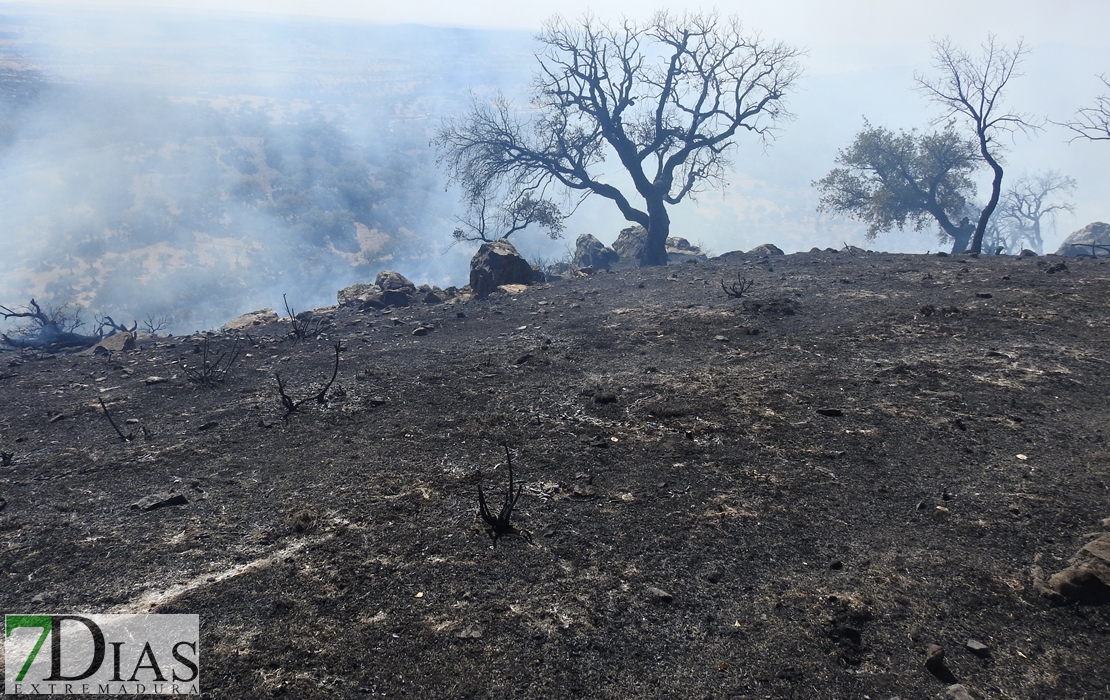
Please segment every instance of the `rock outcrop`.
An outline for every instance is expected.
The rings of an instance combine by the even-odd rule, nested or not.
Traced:
[[[379,298],[382,290],[379,286],[372,284],[356,283],[337,292],[337,302],[340,307],[349,306],[361,306],[371,299]]]
[[[416,286],[409,280],[399,273],[391,270],[382,270],[377,276],[375,283],[383,292],[391,292],[389,291],[401,292],[407,295],[413,295],[416,291]]]
[[[502,285],[532,284],[535,280],[535,273],[530,265],[507,240],[501,239],[495,241],[483,243],[471,261],[470,286],[477,298],[485,297]]]
[[[773,244],[767,243],[756,247],[749,251],[748,254],[777,255],[784,255],[784,251]]]
[[[641,225],[622,229],[613,245],[613,249],[618,256],[619,267],[638,267],[643,266],[647,245],[647,232]]]
[[[614,250],[606,246],[598,239],[590,234],[582,234],[577,238],[575,251],[572,263],[574,267],[579,268],[592,267],[596,269],[608,269],[619,261],[619,254]]]
[[[669,237],[666,241],[666,250],[668,258],[668,264],[678,264],[692,261],[705,262],[707,257],[698,246],[692,245],[687,239],[679,237]]]
[[[1072,256],[1110,256],[1110,224],[1099,222],[1093,222],[1068,236],[1056,252],[1057,255]]]
[[[267,324],[279,320],[277,315],[271,308],[265,308],[260,310],[244,314],[224,324],[223,330],[227,331],[238,330],[243,330],[254,326]]]

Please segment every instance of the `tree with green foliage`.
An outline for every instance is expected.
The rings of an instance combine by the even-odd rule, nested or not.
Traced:
[[[644,25],[627,20],[614,27],[587,16],[575,24],[555,17],[537,37],[541,44],[530,109],[520,113],[501,97],[489,102],[475,101],[469,113],[459,119],[445,120],[433,140],[450,181],[467,192],[503,191],[516,198],[530,193],[538,202],[551,185],[566,192],[570,201],[596,195],[612,200],[625,218],[647,230],[647,245],[641,264],[666,265],[665,241],[670,234],[669,207],[694,196],[707,185],[723,184],[735,139],[744,131],[766,138],[780,121],[789,117],[783,101],[799,74],[798,51],[780,43],[771,43],[745,31],[737,19],[720,20],[716,14],[690,14],[677,17],[661,11]],[[629,176],[634,192],[616,187],[602,173],[603,162],[614,155]]]
[[[981,164],[975,142],[962,136],[951,126],[935,133],[919,134],[915,131],[895,133],[889,129],[871,126],[867,121],[849,148],[841,150],[836,160],[837,166],[826,177],[813,183],[820,193],[819,210],[848,215],[867,224],[866,238],[873,241],[879,234],[911,226],[920,231],[934,221],[953,242],[952,252],[961,252],[968,246],[973,230],[966,215],[968,205],[976,190],[970,175]]]
[[[499,239],[507,239],[513,234],[533,226],[543,229],[550,238],[557,239],[561,237],[566,216],[558,204],[542,196],[536,196],[531,189],[525,188],[510,195],[495,196],[486,188],[489,183],[473,184],[464,195],[467,209],[465,215],[456,218],[457,226],[451,234],[455,241],[488,242]]]

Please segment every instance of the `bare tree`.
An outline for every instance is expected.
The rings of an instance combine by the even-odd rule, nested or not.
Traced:
[[[987,225],[999,202],[1004,171],[999,160],[1002,147],[998,140],[999,134],[1038,130],[1041,126],[1026,116],[1006,109],[1003,105],[1003,93],[1010,80],[1018,75],[1016,68],[1028,50],[1020,40],[1012,50],[998,43],[994,35],[989,35],[978,57],[956,47],[947,39],[934,42],[934,65],[940,76],[933,78],[915,75],[920,90],[945,109],[945,113],[938,121],[960,118],[967,122],[979,145],[980,154],[993,171],[991,196],[979,216],[971,242],[971,252],[979,254]]]
[[[1110,95],[1103,94],[1096,97],[1095,106],[1078,109],[1072,121],[1060,124],[1077,133],[1071,140],[1082,138],[1094,141],[1099,140],[1110,140]],[[1110,82],[1104,74],[1100,79],[1106,87],[1110,89]]]
[[[1007,191],[1000,202],[999,211],[1002,225],[1010,230],[1014,248],[1026,241],[1035,252],[1043,253],[1042,223],[1047,222],[1055,223],[1056,216],[1062,211],[1071,212],[1075,210],[1073,204],[1059,199],[1059,195],[1071,195],[1078,184],[1074,179],[1054,171],[1019,179]]]
[[[744,130],[767,139],[777,123],[789,117],[783,101],[799,74],[798,50],[746,33],[737,18],[722,20],[715,14],[691,14],[678,17],[662,12],[643,26],[628,20],[613,28],[588,15],[575,24],[555,17],[536,38],[543,44],[534,78],[531,121],[520,115],[502,97],[486,103],[475,102],[469,113],[459,120],[445,120],[434,139],[450,182],[469,190],[476,185],[542,195],[548,185],[557,185],[579,197],[598,195],[613,201],[626,219],[647,229],[647,246],[642,264],[666,265],[665,243],[671,225],[667,208],[695,195],[707,185],[723,184],[735,138]],[[635,193],[623,191],[604,179],[599,167],[613,153],[631,179]]]

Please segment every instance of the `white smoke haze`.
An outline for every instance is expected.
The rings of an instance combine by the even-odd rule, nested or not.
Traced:
[[[465,111],[471,92],[485,96],[500,90],[526,110],[536,47],[530,31],[373,24],[365,20],[321,19],[188,11],[107,11],[0,3],[0,304],[78,304],[120,320],[172,315],[175,333],[216,327],[237,314],[267,306],[279,309],[283,292],[298,310],[332,304],[337,290],[390,267],[416,281],[445,286],[466,284],[471,247],[449,247],[454,215],[461,210],[456,193],[446,191],[429,139],[442,119]],[[874,249],[915,252],[948,248],[931,232],[890,235],[869,243],[859,223],[820,214],[811,182],[824,176],[867,118],[877,127],[927,129],[938,114],[913,88],[913,73],[930,71],[928,41],[907,48],[875,47],[871,54],[892,56],[886,62],[817,45],[803,62],[807,71],[788,103],[795,116],[768,145],[740,137],[728,186],[672,208],[673,233],[722,253],[771,241],[788,252],[853,244]],[[1110,71],[1103,44],[1056,42],[1035,44],[1009,96],[1018,110],[1062,121],[1100,92],[1096,75]],[[1110,218],[1105,144],[1067,143],[1067,133],[1050,125],[1042,134],[1007,144],[1007,178],[1052,169],[1078,179],[1075,214],[1060,217],[1056,233],[1046,236],[1046,250],[1053,250],[1069,232],[1094,220]],[[590,232],[609,244],[626,225],[610,202],[589,200],[568,222],[565,240],[551,241],[527,231],[513,237],[526,257],[559,258],[579,233]],[[614,163],[606,174],[616,184],[623,180]]]
[[[445,190],[427,140],[440,115],[464,108],[469,84],[515,85],[513,76],[502,75],[505,54],[519,55],[529,47],[528,34],[405,27],[350,26],[338,22],[244,20],[186,15],[36,12],[17,6],[0,6],[0,46],[4,70],[0,167],[0,209],[3,215],[0,303],[76,304],[120,320],[172,315],[177,332],[216,327],[233,316],[263,306],[279,307],[283,292],[298,310],[335,303],[335,291],[389,266],[419,282],[466,284],[466,251],[445,254],[456,197]]]

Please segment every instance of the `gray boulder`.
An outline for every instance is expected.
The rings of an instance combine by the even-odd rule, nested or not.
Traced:
[[[756,247],[747,252],[750,254],[775,255],[784,255],[784,251],[773,244],[767,243]]]
[[[378,297],[382,291],[379,286],[370,284],[357,283],[341,290],[337,293],[337,301],[339,306],[360,306],[370,299]]]
[[[647,231],[641,226],[635,226],[622,230],[613,245],[613,250],[618,254],[620,267],[638,267],[643,266],[647,245]]]
[[[243,330],[255,326],[262,325],[274,322],[278,320],[277,314],[271,308],[265,308],[260,310],[244,314],[228,322],[222,327],[224,331]]]
[[[391,270],[382,270],[377,276],[375,283],[383,292],[395,291],[410,295],[415,294],[416,290],[416,286],[409,280],[399,273]]]
[[[1093,222],[1068,236],[1057,251],[1056,255],[1073,256],[1110,256],[1110,224],[1099,222]]]
[[[485,297],[502,285],[519,284],[527,285],[535,282],[535,273],[530,265],[507,240],[500,239],[495,241],[483,243],[471,261],[470,286],[477,298]]]
[[[707,256],[703,254],[700,248],[690,243],[687,239],[679,237],[669,237],[666,241],[666,250],[668,258],[668,264],[677,264],[692,261],[703,262],[707,260]]]
[[[592,267],[596,269],[608,269],[618,261],[619,257],[616,251],[606,246],[598,239],[590,234],[582,234],[577,238],[575,251],[572,263],[576,268]]]

